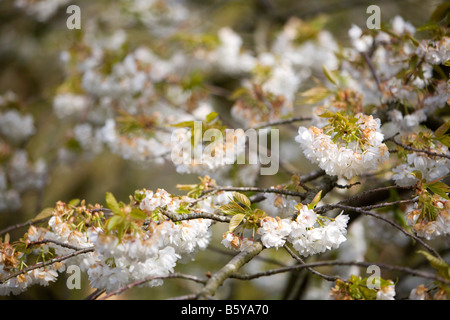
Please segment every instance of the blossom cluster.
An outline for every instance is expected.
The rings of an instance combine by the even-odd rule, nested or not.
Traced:
[[[222,186],[255,186],[267,182],[257,173],[264,163],[242,165],[240,160],[248,154],[252,159],[263,149],[278,157],[279,167],[296,179],[297,185],[287,183],[272,187],[296,196],[287,196],[259,187],[239,189],[257,193],[250,196],[221,190],[209,176],[196,185],[176,185],[180,189],[189,191],[186,196],[176,196],[163,189],[137,191],[126,205],[107,193],[106,206],[58,202],[51,212],[45,210],[33,221],[22,239],[11,243],[7,235],[0,241],[0,295],[19,294],[35,284],[46,286],[73,264],[87,273],[90,286],[110,293],[137,282],[149,287],[160,286],[179,264],[191,261],[211,243],[214,220],[230,223],[220,242],[228,249],[244,252],[259,240],[265,248],[293,248],[304,258],[334,250],[337,256],[363,260],[375,233],[388,231],[377,229],[365,230],[359,216],[350,224],[350,216],[341,213],[333,218],[319,213],[313,206],[299,203],[320,185],[313,180],[324,177],[319,174],[306,182],[301,181],[307,174],[303,164],[317,166],[327,175],[343,180],[360,179],[364,187],[365,176],[374,174],[374,182],[384,186],[384,178],[393,179],[392,198],[396,188],[416,191],[415,205],[401,208],[406,221],[404,225],[391,224],[429,240],[443,239],[450,233],[450,203],[444,178],[450,173],[448,122],[445,123],[450,98],[448,75],[450,44],[447,26],[428,24],[429,36],[416,35],[420,30],[397,15],[381,29],[364,30],[356,25],[348,26],[349,46],[344,46],[325,28],[326,18],[320,17],[307,22],[293,16],[275,28],[261,22],[251,40],[236,26],[205,27],[194,2],[179,0],[120,0],[91,19],[83,19],[83,28],[58,55],[65,79],[52,91],[56,93],[47,102],[60,126],[62,143],[48,144],[50,161],[34,157],[26,146],[43,121],[24,109],[20,98],[9,92],[0,96],[0,212],[16,211],[21,205],[21,196],[30,190],[42,192],[49,177],[48,163],[59,165],[82,156],[93,157],[106,151],[151,167],[168,164],[181,174],[211,175]],[[380,289],[368,289],[366,280],[354,274],[346,282],[339,278],[330,294],[336,299],[394,299],[397,289],[391,280],[382,280]],[[46,24],[68,0],[15,0],[13,5],[41,24]],[[276,154],[276,143],[271,140],[271,147],[249,150],[244,129],[279,126],[282,132],[282,154]],[[410,292],[410,299],[428,299],[430,290],[421,285]],[[326,190],[327,201],[341,201],[343,192]],[[209,128],[219,132],[225,140],[203,135]],[[439,288],[435,298],[448,297],[448,289]],[[334,182],[329,188],[346,188]],[[201,136],[195,130],[200,122]],[[449,267],[439,260],[441,269]],[[379,220],[390,222],[388,215]],[[60,262],[51,262],[56,257],[62,258]]]
[[[17,277],[13,277],[0,285],[2,295],[19,294],[35,283],[46,285],[58,278],[58,273],[63,272],[67,266],[76,265],[83,271],[87,271],[89,282],[93,288],[104,289],[109,293],[135,281],[152,277],[145,285],[150,286],[158,286],[163,284],[162,278],[173,271],[177,263],[185,263],[191,261],[199,250],[203,250],[208,246],[211,236],[211,219],[193,219],[177,223],[163,217],[162,212],[178,212],[187,199],[175,197],[161,188],[155,192],[145,189],[137,193],[144,197],[140,203],[144,216],[150,217],[141,228],[121,236],[104,225],[101,213],[103,209],[99,207],[92,208],[84,206],[76,207],[60,202],[52,212],[46,227],[31,226],[24,237],[26,246],[23,251],[9,244],[3,244],[1,266],[2,273],[0,280],[23,268],[23,264],[34,255],[44,260],[49,259],[53,256],[64,256],[72,254],[74,250],[95,249],[90,252],[75,255],[59,263],[53,263],[48,266],[31,270]],[[192,212],[203,209],[192,208]]]
[[[450,201],[436,195],[432,198],[433,204],[433,210],[430,211],[426,210],[424,205],[417,203],[409,210],[405,214],[407,224],[412,227],[412,230],[419,236],[429,240],[441,236],[445,236],[450,234]]]
[[[402,156],[406,160],[391,170],[394,173],[392,178],[398,186],[411,186],[417,183],[418,179],[415,173],[420,172],[422,180],[429,182],[439,180],[447,176],[450,171],[450,159],[444,157],[434,156],[426,153],[414,152],[409,152]],[[449,148],[444,144],[436,140],[432,140],[425,145],[420,145],[423,149],[435,154],[450,155]],[[415,145],[408,143],[412,141],[416,143],[421,140],[422,134],[411,134],[404,138],[407,145]]]
[[[266,216],[260,220],[260,224],[255,233],[260,236],[260,240],[266,248],[280,248],[287,242],[291,243],[296,251],[304,257],[325,252],[325,251],[339,248],[340,244],[346,241],[347,225],[349,218],[347,215],[340,214],[335,218],[330,218],[316,214],[313,209],[310,209],[305,206],[298,210],[296,218],[294,220],[287,218],[282,219],[278,217]],[[228,248],[240,251],[244,251],[257,239],[250,239],[246,237],[240,236],[232,232],[226,232],[223,236],[222,244]]]
[[[349,130],[345,127],[338,126],[334,126],[334,122],[331,122],[330,129],[326,127],[322,129],[313,126],[309,128],[300,127],[298,131],[298,135],[295,139],[300,144],[307,159],[317,164],[330,175],[335,175],[349,179],[353,177],[369,170],[376,170],[382,163],[388,159],[389,153],[387,147],[383,142],[383,135],[380,130],[380,123],[379,119],[374,119],[371,115],[357,114],[353,122],[356,128]],[[339,116],[343,116],[339,113],[335,114]]]
[[[394,282],[390,280],[386,280],[378,277],[379,284],[378,288],[372,284],[372,287],[368,287],[369,280],[370,279],[352,275],[348,281],[346,281],[339,279],[336,282],[336,286],[331,289],[330,296],[337,300],[393,300],[396,294],[396,290]]]

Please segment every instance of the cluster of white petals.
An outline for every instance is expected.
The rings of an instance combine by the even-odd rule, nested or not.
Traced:
[[[442,198],[438,199],[435,199],[435,204],[437,211],[435,217],[431,218],[424,212],[423,208],[419,208],[416,203],[413,208],[409,209],[405,214],[407,224],[412,227],[412,230],[420,237],[422,237],[428,240],[433,239],[437,237],[447,236],[450,232],[450,201]]]
[[[294,139],[300,144],[307,159],[317,164],[330,175],[334,175],[348,179],[371,170],[376,170],[382,163],[388,159],[389,155],[387,147],[383,142],[383,135],[380,130],[380,120],[363,114],[357,115],[360,134],[360,138],[364,141],[363,147],[359,146],[355,141],[348,143],[333,142],[333,136],[337,133],[327,134],[323,130],[313,126],[309,128],[299,127],[297,138]]]
[[[346,241],[347,225],[349,218],[347,215],[339,215],[331,221],[319,223],[317,214],[313,210],[302,208],[300,212],[295,220],[291,222],[291,232],[288,237],[288,241],[292,243],[294,248],[303,256],[307,257],[314,254],[322,253],[326,251],[338,248],[340,244]]]

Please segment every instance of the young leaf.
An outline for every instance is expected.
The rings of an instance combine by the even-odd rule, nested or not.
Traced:
[[[112,230],[122,223],[124,219],[125,218],[119,215],[115,215],[109,219],[106,224],[106,227],[107,231],[111,231]]]
[[[109,192],[107,192],[105,198],[107,207],[113,212],[116,214],[120,214],[120,208],[118,203],[113,194]]]
[[[143,220],[147,218],[147,215],[143,211],[138,208],[133,208],[130,213],[130,216],[134,219],[139,220]]]
[[[431,266],[439,272],[444,278],[449,279],[450,279],[450,267],[445,261],[434,256],[427,252],[421,250],[417,252],[420,253],[424,255],[426,259],[430,262]]]
[[[185,122],[181,122],[176,124],[169,125],[173,127],[183,128],[187,127],[192,128],[194,127],[194,121],[183,121]]]
[[[33,221],[37,221],[39,220],[48,218],[52,216],[53,214],[54,208],[45,208],[37,215],[31,220]]]
[[[422,174],[419,170],[415,170],[411,173],[410,174],[412,175],[418,179],[418,180],[422,180],[423,178]]]
[[[303,103],[308,104],[313,104],[318,102],[324,99],[330,94],[330,90],[326,88],[322,87],[314,87],[302,93],[301,96],[304,97]]]
[[[245,209],[241,207],[241,206],[234,202],[220,206],[222,207],[218,208],[226,214],[234,215],[240,213],[245,213]]]
[[[447,122],[443,124],[438,128],[436,129],[434,133],[435,137],[439,138],[440,137],[445,135],[450,128],[450,121],[447,121]]]
[[[315,208],[315,207],[321,199],[322,190],[318,192],[310,204],[307,206],[310,210]]]
[[[334,78],[330,72],[328,71],[324,65],[322,65],[322,69],[325,75],[330,82],[337,86],[338,85],[336,79],[334,79]]]
[[[241,223],[245,216],[245,214],[235,214],[231,219],[229,225],[229,232],[233,232],[233,230],[235,230],[237,226]]]
[[[248,197],[243,194],[236,192],[232,194],[235,202],[241,203],[248,208],[249,208],[251,207],[251,203]]]
[[[209,123],[210,123],[217,118],[218,114],[217,112],[213,112],[209,113],[206,117],[206,122]]]
[[[76,206],[80,203],[80,199],[73,199],[69,202],[69,206]]]
[[[428,185],[427,184],[427,188],[434,193],[437,194],[443,198],[447,200],[450,200],[450,199],[447,194],[448,193],[450,192],[450,187],[444,183],[439,181]]]

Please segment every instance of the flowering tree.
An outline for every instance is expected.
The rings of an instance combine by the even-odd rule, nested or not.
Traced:
[[[450,51],[448,4],[439,5],[432,13],[430,22],[418,29],[398,15],[374,29],[349,23],[347,45],[326,29],[327,19],[321,16],[305,20],[292,16],[273,28],[263,22],[254,29],[252,41],[244,41],[245,34],[226,26],[217,28],[200,22],[210,9],[185,1],[120,1],[113,6],[104,5],[88,20],[83,14],[97,7],[83,3],[67,11],[67,26],[60,27],[72,40],[58,51],[64,75],[48,99],[50,106],[33,115],[27,108],[28,103],[11,90],[0,95],[0,213],[21,212],[27,193],[34,190],[41,197],[56,165],[74,166],[78,161],[92,160],[101,155],[118,156],[132,163],[159,169],[170,167],[180,176],[188,176],[190,183],[175,183],[171,192],[167,188],[133,185],[126,200],[103,188],[104,201],[92,204],[80,199],[59,200],[51,207],[37,210],[34,215],[0,229],[0,295],[18,295],[38,285],[47,286],[66,276],[68,289],[76,288],[76,270],[86,276],[92,299],[107,298],[141,287],[165,287],[168,279],[189,280],[181,299],[234,298],[229,282],[250,282],[263,289],[270,286],[272,298],[359,299],[450,299],[450,267],[448,263],[448,236],[450,232],[450,189],[446,179],[450,171],[449,70]],[[45,26],[68,2],[15,0],[13,9]],[[36,119],[56,118],[46,154],[30,157],[34,137],[41,128]],[[221,263],[212,266],[206,251],[221,254]],[[188,267],[201,260],[206,268]],[[149,179],[164,181],[163,175]]]

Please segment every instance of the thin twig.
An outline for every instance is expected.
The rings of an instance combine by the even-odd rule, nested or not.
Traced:
[[[360,185],[362,183],[360,182],[356,182],[351,184],[345,185],[343,185],[335,184],[335,187],[342,189],[349,189],[356,185]]]
[[[363,57],[367,64],[368,65],[373,77],[376,82],[378,88],[380,88],[381,82],[374,66],[370,58],[366,52],[361,52],[362,57]]]
[[[147,277],[143,279],[135,281],[124,286],[107,294],[100,299],[98,300],[105,300],[109,298],[114,295],[118,295],[132,288],[146,283],[150,281],[157,280],[176,279],[174,278],[181,279],[190,280],[196,282],[204,284],[206,283],[206,279],[201,279],[197,277],[190,275],[183,274],[177,273],[171,273],[171,274],[164,276],[153,276]]]
[[[301,116],[299,117],[295,117],[287,119],[280,120],[259,124],[255,126],[247,128],[246,130],[249,129],[258,129],[263,128],[280,125],[289,124],[294,122],[303,121],[311,121],[312,118],[310,117],[305,117]]]
[[[421,239],[413,234],[409,232],[395,222],[388,219],[384,217],[367,210],[365,210],[359,207],[355,207],[339,204],[328,204],[327,207],[330,208],[338,208],[359,213],[371,216],[383,221],[391,225],[399,230],[407,236],[413,239],[418,242],[434,255],[440,259],[443,260],[437,251],[430,246]],[[316,209],[320,210],[320,207]]]
[[[385,264],[381,263],[371,262],[345,261],[334,260],[330,261],[322,261],[295,265],[283,268],[273,269],[266,271],[258,273],[250,274],[234,274],[230,276],[230,278],[242,280],[250,280],[266,276],[269,276],[281,273],[288,272],[295,270],[311,268],[315,267],[332,266],[352,266],[367,267],[375,265],[383,269],[404,272],[409,274],[423,278],[441,282],[443,283],[450,284],[450,280],[441,277],[427,272],[419,271],[406,267]]]
[[[328,281],[335,281],[340,277],[336,276],[331,276],[325,275],[317,271],[310,267],[307,267],[307,270],[316,275]],[[301,264],[303,265],[306,263],[297,255],[285,244],[284,247],[285,250],[297,261]]]
[[[359,207],[365,210],[369,210],[386,207],[391,206],[393,206],[401,204],[414,203],[418,201],[418,198],[416,197],[412,199],[401,200],[390,202],[389,202],[378,204],[366,206]]]
[[[63,247],[77,251],[81,250],[83,248],[80,248],[73,246],[69,244],[63,243],[55,240],[47,239],[37,241],[28,243],[27,247],[32,246],[39,245],[43,244],[52,243],[60,246]]]
[[[37,220],[31,220],[21,223],[16,224],[8,227],[4,229],[0,230],[0,235],[2,235],[12,231],[20,228],[25,227],[43,222],[49,219],[51,217],[46,217],[48,218],[45,218]]]
[[[404,144],[399,142],[394,139],[395,136],[392,137],[385,140],[386,141],[390,141],[404,149],[411,151],[420,153],[424,153],[431,156],[438,157],[443,157],[449,159],[450,159],[450,154],[439,153],[427,150],[422,149],[418,149]]]
[[[96,290],[86,297],[84,300],[95,300],[105,292],[105,289],[96,289]]]
[[[46,261],[27,267],[21,270],[11,274],[5,278],[0,280],[0,284],[4,284],[7,281],[22,274],[24,274],[35,269],[36,269],[48,266],[58,262],[61,262],[68,259],[81,254],[93,252],[95,249],[93,245],[92,247],[84,248],[73,252],[69,254],[65,255]]]
[[[416,187],[412,186],[408,187],[402,187],[394,185],[395,186],[392,186],[382,187],[365,191],[343,200],[337,203],[340,204],[347,203],[356,200],[360,199],[368,195],[369,194],[386,191],[393,189],[408,190],[412,190]]]
[[[210,189],[203,192],[203,195],[214,191],[230,191],[251,192],[272,193],[282,194],[285,195],[303,198],[305,198],[305,194],[303,193],[288,190],[272,188],[247,187],[215,187],[217,188]]]

